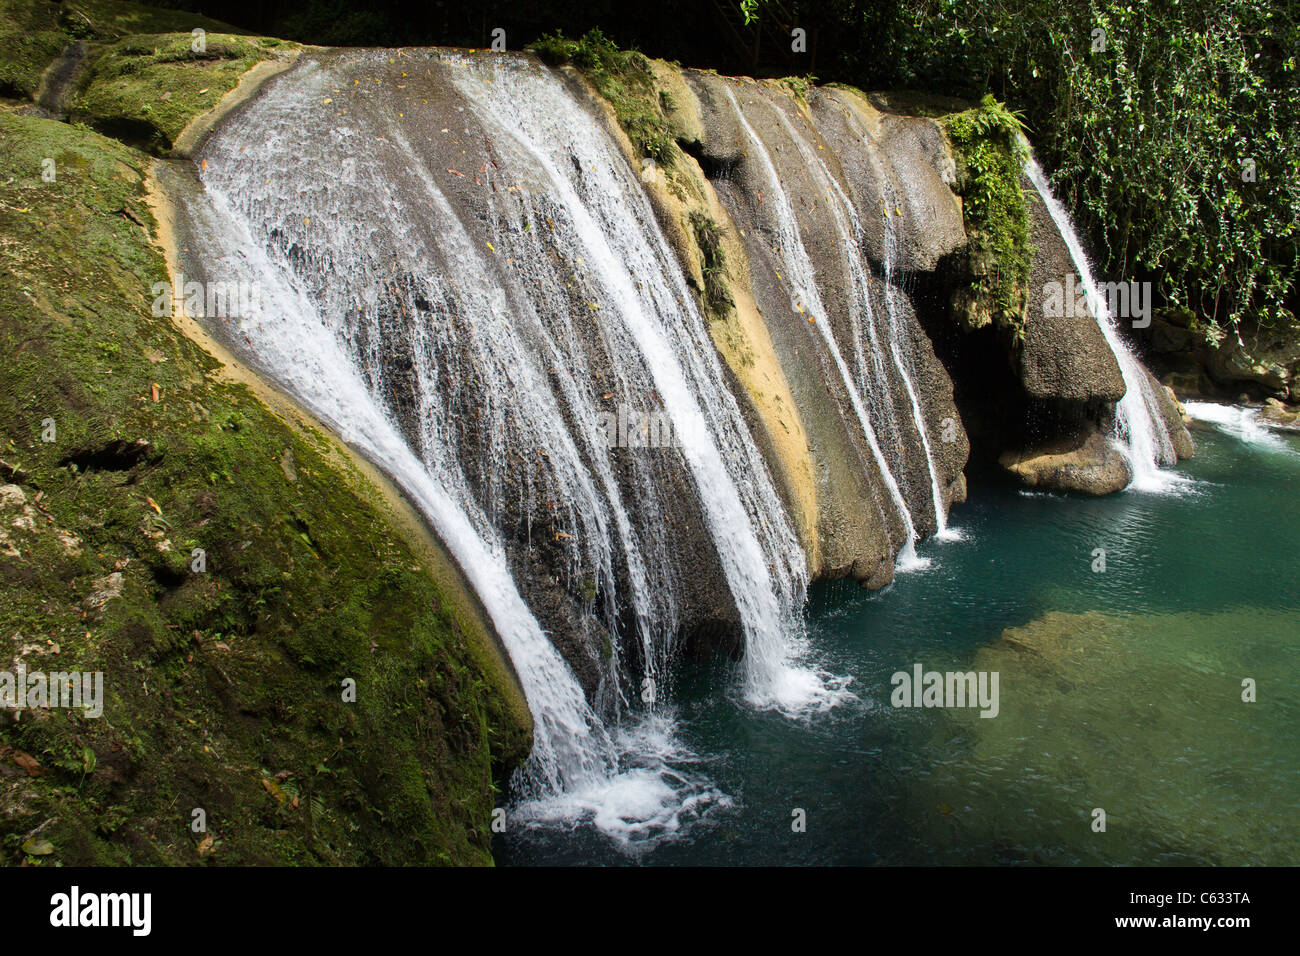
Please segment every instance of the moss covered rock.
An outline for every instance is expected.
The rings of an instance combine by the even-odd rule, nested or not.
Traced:
[[[10,174],[0,186],[0,258],[0,449],[4,539],[0,543],[0,670],[103,672],[104,710],[97,720],[67,709],[0,710],[0,860],[43,864],[316,863],[487,863],[496,786],[530,748],[528,717],[509,672],[493,654],[481,620],[468,613],[392,519],[383,497],[325,435],[281,420],[167,318],[152,315],[153,285],[168,279],[144,197],[146,156],[95,132],[40,118],[0,115],[0,153]],[[195,810],[206,818],[206,832],[194,832]]]
[[[169,152],[192,118],[216,106],[223,96],[237,85],[242,74],[263,60],[287,55],[297,47],[271,38],[246,38],[229,34],[207,34],[198,39],[187,33],[134,35],[115,41],[92,44],[73,94],[65,105],[71,120],[83,122],[108,135],[159,155]]]
[[[988,96],[980,107],[944,116],[941,123],[947,134],[956,163],[954,189],[962,198],[966,230],[970,243],[966,258],[967,281],[959,289],[954,302],[956,317],[970,330],[993,324],[1005,331],[1016,344],[1021,341],[1033,249],[1030,243],[1030,223],[1022,185],[1023,150],[1018,117]]]
[[[243,33],[235,27],[199,14],[115,0],[67,0],[57,3],[46,0],[5,0],[0,5],[0,48],[5,52],[0,58],[0,95],[22,99],[36,99],[47,71],[67,48],[79,43],[101,50],[126,37],[166,33],[185,34],[188,45],[193,30],[226,35]]]

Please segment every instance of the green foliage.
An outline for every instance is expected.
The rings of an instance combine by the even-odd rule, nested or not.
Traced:
[[[1241,324],[1284,329],[1299,310],[1297,280],[1300,254],[1300,7],[1292,0],[1276,4],[1245,0],[926,0],[907,4],[880,4],[866,0],[795,1],[796,11],[845,25],[834,59],[818,58],[821,71],[866,88],[927,90],[975,98],[990,92],[1022,109],[1035,134],[1035,148],[1086,236],[1101,273],[1113,279],[1151,279],[1165,305],[1189,308],[1201,316],[1206,337],[1217,338]],[[766,0],[741,0],[741,9],[763,17]],[[1255,181],[1243,177],[1243,164],[1253,160]]]
[[[817,77],[809,74],[805,76],[794,76],[784,77],[780,81],[792,94],[795,98],[801,101],[806,101],[808,90],[817,83]]]
[[[1024,126],[1019,116],[987,94],[980,107],[945,117],[942,122],[960,165],[958,179],[966,228],[971,240],[971,261],[976,264],[969,294],[988,304],[996,322],[1020,337],[1033,252],[1029,239],[1029,217],[1020,178],[1025,152]]]
[[[967,116],[971,133],[979,136],[1000,137],[1013,147],[1023,159],[1027,155],[1027,146],[1024,140],[1024,135],[1027,131],[1024,119],[1023,111],[1014,111],[995,99],[992,94],[987,94],[982,98],[980,109],[971,111]]]
[[[702,258],[701,267],[704,283],[704,302],[707,312],[714,318],[725,318],[735,305],[729,290],[729,275],[724,251],[721,244],[721,230],[710,217],[699,211],[692,211],[689,222]]]
[[[551,66],[570,64],[583,73],[596,89],[612,106],[619,123],[641,156],[650,157],[666,169],[673,164],[676,147],[673,132],[665,114],[672,108],[671,99],[665,101],[657,88],[654,73],[649,60],[639,51],[620,49],[596,27],[577,40],[567,38],[560,32],[548,34],[528,47]]]

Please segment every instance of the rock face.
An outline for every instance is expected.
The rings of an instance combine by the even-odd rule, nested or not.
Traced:
[[[1191,327],[1191,313],[1164,309],[1153,316],[1150,327],[1142,333],[1143,343],[1161,380],[1184,394],[1233,399],[1244,392],[1256,400],[1271,398],[1293,402],[1300,398],[1300,342],[1284,332],[1247,328],[1239,329],[1239,335],[1226,335],[1216,345],[1208,342],[1203,332]]]
[[[1106,439],[1116,404],[1127,392],[1117,360],[1093,316],[1079,307],[1083,292],[1065,243],[1033,186],[1025,178],[1023,185],[1030,216],[1033,253],[1021,342],[1009,356],[1023,399],[1020,406],[1024,425],[1020,434],[1004,433],[1003,439],[1009,446],[997,461],[1014,479],[1031,488],[1099,495],[1120,491],[1133,478],[1123,455]]]
[[[1087,431],[1075,437],[1061,439],[1030,451],[1008,451],[1001,456],[1000,464],[1027,487],[1053,491],[1065,491],[1093,495],[1106,495],[1122,489],[1132,478],[1125,457],[1097,431]]]
[[[955,164],[942,131],[935,120],[902,112],[886,97],[862,94],[842,87],[811,91],[808,106],[826,143],[841,159],[843,173],[864,205],[865,246],[872,263],[883,263],[892,256],[896,270],[907,275],[932,272],[943,257],[967,244],[960,199],[952,192]],[[879,197],[887,196],[896,202],[892,211]]]
[[[939,129],[932,120],[884,113],[862,95],[845,90],[809,90],[804,101],[782,85],[686,72],[693,99],[688,148],[706,174],[743,246],[753,300],[765,323],[807,441],[816,480],[818,556],[813,572],[826,577],[851,576],[875,588],[891,581],[894,558],[912,534],[927,535],[937,528],[935,484],[942,513],[965,496],[963,469],[970,449],[953,398],[952,383],[917,319],[911,293],[915,277],[965,242],[960,205],[944,179],[953,164]]]
[[[1065,243],[1035,190],[1025,179],[1025,193],[1030,212],[1034,253],[1024,325],[1024,342],[1016,358],[1017,369],[1026,394],[1033,399],[1076,408],[1080,414],[1118,402],[1125,394],[1125,385],[1118,364],[1094,317],[1076,309],[1072,296],[1065,295],[1062,308],[1052,308],[1047,290],[1054,284],[1064,292],[1073,288],[1083,294]]]
[[[986,462],[995,464],[1014,480],[1033,488],[1096,495],[1121,491],[1132,479],[1132,468],[1111,440],[1118,404],[1128,393],[1123,372],[1095,317],[1090,313],[1065,240],[1027,176],[1022,185],[1029,216],[1032,252],[1025,309],[1015,337],[986,327],[950,338],[943,353],[958,380],[958,394],[970,426],[977,435]],[[1171,456],[1188,458],[1194,450],[1175,402],[1145,368],[1140,366],[1156,415],[1172,443]],[[948,319],[953,326],[961,326],[960,315]],[[997,367],[1004,361],[1010,373]]]
[[[513,584],[591,701],[611,713],[680,647],[739,649],[743,622],[720,518],[721,479],[739,475],[723,504],[775,538],[785,520],[774,494],[771,514],[755,502],[768,478],[731,397],[742,391],[724,377],[695,295],[646,197],[652,176],[623,161],[600,128],[603,107],[571,72],[554,72],[527,57],[506,58],[505,77],[494,72],[501,59],[485,55],[463,68],[431,53],[419,69],[376,52],[310,51],[290,71],[276,77],[205,144],[206,188],[238,197],[259,236],[282,256],[345,347],[348,360],[426,470],[453,488],[459,505],[504,555]],[[373,153],[315,151],[303,160],[316,172],[248,178],[237,165],[244,141],[265,141],[307,101],[330,98],[330,111],[293,121],[312,142],[332,142],[340,115],[372,142],[405,144]],[[373,108],[364,83],[420,98],[419,114],[403,117]],[[343,174],[302,194],[302,176],[318,184],[341,162]],[[633,423],[653,417],[666,427],[645,434]],[[607,434],[605,420],[630,424]]]
[[[1161,384],[1145,365],[1142,370],[1156,399],[1158,413],[1172,441],[1174,452],[1179,460],[1192,457],[1194,453],[1194,446],[1184,421],[1184,414],[1173,392]]]

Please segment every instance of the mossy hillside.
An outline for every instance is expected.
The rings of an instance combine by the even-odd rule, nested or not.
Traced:
[[[150,241],[151,216],[143,201],[143,155],[92,132],[47,120],[0,115],[0,153],[10,174],[0,186],[3,281],[0,285],[0,483],[6,483],[0,557],[0,670],[103,670],[106,704],[99,720],[59,710],[0,712],[0,858],[11,863],[486,863],[495,781],[528,752],[528,733],[506,703],[509,694],[436,583],[390,526],[376,493],[334,455],[326,437],[285,426],[244,388],[216,377],[217,363],[165,319],[150,315],[152,283],[166,279],[165,263]],[[194,808],[207,811],[208,834],[191,832]],[[356,680],[357,703],[342,701],[343,679]],[[56,159],[56,181],[41,180],[42,159]],[[192,571],[193,548],[206,550],[206,573]],[[55,441],[41,441],[47,418],[55,423]]]
[[[947,135],[957,164],[957,191],[962,198],[965,226],[970,243],[968,260],[972,277],[960,296],[964,321],[974,328],[991,320],[1017,342],[1021,341],[1033,250],[1029,238],[1030,228],[1029,213],[1021,183],[1024,154],[1022,127],[1018,117],[988,95],[979,107],[943,117],[940,121]]]
[[[198,27],[211,33],[238,34],[238,29],[202,15],[152,7],[116,0],[79,0],[54,4],[48,0],[0,0],[0,47],[5,53],[0,59],[0,95],[26,99],[35,97],[42,75],[66,47],[78,40],[111,42],[131,34],[186,33]]]
[[[192,118],[213,108],[229,90],[237,85],[241,76],[260,61],[288,53],[297,46],[271,38],[250,38],[226,34],[206,34],[202,50],[194,50],[194,37],[188,33],[135,35],[111,42],[93,44],[87,58],[87,65],[67,106],[71,120],[81,121],[106,134],[160,155],[168,153]]]
[[[31,0],[0,0],[0,49],[5,50],[0,60],[0,95],[23,99],[35,97],[43,73],[73,39],[73,31],[78,25],[59,5]]]

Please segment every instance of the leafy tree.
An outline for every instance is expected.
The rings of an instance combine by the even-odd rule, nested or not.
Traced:
[[[1101,270],[1113,278],[1150,279],[1165,302],[1194,312],[1208,338],[1217,339],[1240,323],[1270,327],[1294,326],[1297,305],[1297,262],[1300,244],[1300,87],[1297,81],[1300,17],[1295,0],[1271,4],[1250,0],[930,0],[898,5],[854,0],[831,0],[806,6],[808,23],[839,24],[833,49],[824,51],[819,73],[870,87],[908,87],[978,98],[989,91],[1024,111],[1037,150],[1087,235]],[[748,17],[762,17],[772,0],[737,0]]]

